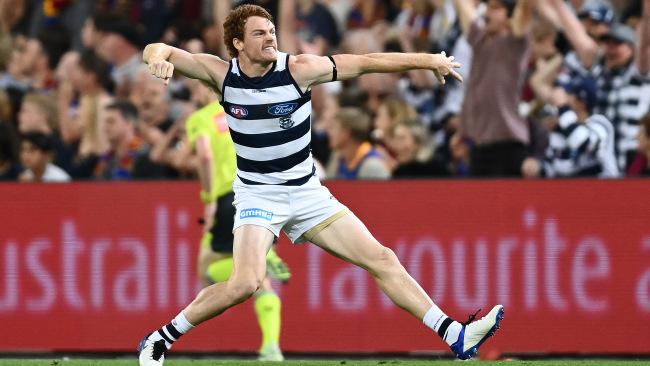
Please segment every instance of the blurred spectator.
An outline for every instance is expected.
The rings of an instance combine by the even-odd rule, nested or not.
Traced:
[[[414,108],[402,100],[394,98],[384,100],[379,106],[374,121],[374,125],[371,134],[372,140],[377,144],[379,149],[385,157],[391,160],[395,158],[396,154],[393,148],[393,142],[395,127],[400,124],[417,119],[417,114]]]
[[[363,92],[367,94],[367,98],[363,107],[372,115],[375,115],[378,111],[379,106],[388,98],[396,95],[396,86],[398,76],[390,74],[366,74],[358,77],[358,85]]]
[[[25,96],[22,101],[21,108],[18,115],[18,129],[21,134],[29,132],[39,132],[47,134],[55,134],[58,130],[58,111],[56,101],[53,96],[41,93],[30,93]]]
[[[475,6],[471,0],[455,0],[462,29],[472,48],[473,54],[471,72],[468,82],[466,99],[463,107],[461,131],[476,144],[471,152],[470,169],[471,174],[478,177],[493,176],[519,176],[521,164],[526,156],[526,146],[529,141],[529,132],[527,122],[518,114],[518,107],[523,75],[522,69],[528,47],[527,37],[532,16],[531,0],[522,0],[517,2],[510,0],[489,0],[486,16],[486,24],[482,26]]]
[[[339,44],[340,38],[336,22],[327,7],[316,0],[297,0],[297,15],[296,30],[300,38],[300,52],[321,55],[331,54],[333,48]]]
[[[191,176],[195,174],[197,167],[197,156],[193,153],[191,144],[188,143],[186,131],[188,120],[192,115],[196,116],[205,114],[197,114],[198,110],[187,118],[175,122],[153,146],[149,155],[152,162],[172,167],[181,173],[182,176]],[[209,109],[207,106],[211,103],[217,103],[215,93],[205,85],[195,80],[191,80],[189,85],[192,93],[192,99],[199,108]]]
[[[556,46],[557,38],[557,32],[551,23],[547,21],[538,19],[534,23],[531,30],[531,50],[530,59],[528,65],[528,76],[530,76],[541,66],[554,59],[559,58],[556,62],[562,62],[563,60],[559,50]],[[531,88],[529,84],[531,80],[527,80],[523,90],[522,101],[529,103],[526,107],[534,109],[538,101],[541,105],[551,97],[548,96],[542,99],[543,95],[537,95]],[[553,81],[557,76],[558,69],[554,68],[552,77]]]
[[[66,30],[61,26],[51,26],[42,29],[36,38],[28,38],[22,58],[22,62],[31,80],[31,86],[36,89],[52,91],[56,88],[56,80],[54,71],[58,64],[60,59],[69,48],[69,36]]]
[[[441,177],[449,175],[445,166],[433,158],[433,149],[429,142],[429,135],[423,125],[417,120],[411,120],[404,123],[397,124],[394,127],[392,144],[397,162],[397,167],[392,173],[392,178],[416,178]]]
[[[13,110],[18,110],[20,106],[20,102],[22,98],[31,88],[31,74],[27,64],[23,60],[25,53],[27,42],[27,38],[20,36],[16,36],[13,40],[11,46],[11,50],[7,64],[0,77],[0,89],[6,92]]]
[[[133,26],[127,19],[114,15],[98,15],[93,18],[93,23],[96,33],[93,39],[96,43],[94,48],[98,55],[106,61],[114,66],[111,75],[116,86],[116,95],[121,98],[128,97],[133,83],[140,70],[146,69],[141,60],[141,52],[140,47],[142,43],[142,37],[141,30],[137,26]]]
[[[69,59],[70,65],[61,65],[60,75],[61,82],[59,88],[58,99],[62,140],[75,152],[75,157],[67,169],[74,178],[88,178],[92,177],[98,157],[108,151],[108,142],[101,125],[102,117],[106,106],[112,101],[112,97],[109,93],[113,85],[110,75],[110,66],[95,55],[93,51],[87,49],[79,56],[75,54],[66,55]],[[78,93],[79,97],[75,98]]]
[[[399,12],[398,6],[393,2],[389,0],[353,0],[353,4],[348,13],[346,28],[352,30],[362,28],[368,28],[373,26],[380,22],[387,21],[393,21]]]
[[[640,122],[640,128],[637,136],[639,145],[638,154],[636,158],[628,170],[627,175],[630,176],[650,176],[650,112],[642,118]]]
[[[588,35],[598,42],[604,35],[608,33],[615,19],[615,15],[614,10],[607,1],[599,0],[589,0],[584,2],[577,15],[581,21]]]
[[[6,36],[11,32],[26,34],[27,21],[29,10],[29,2],[25,0],[0,0],[0,34],[2,37]]]
[[[109,150],[101,156],[95,170],[95,175],[97,178],[110,180],[128,180],[134,178],[137,174],[135,170],[138,162],[146,158],[147,152],[144,140],[136,135],[136,125],[139,123],[138,118],[138,112],[135,106],[128,101],[118,100],[108,105],[103,114],[103,127],[109,143]]]
[[[602,50],[596,41],[590,37],[584,27],[578,22],[576,17],[562,0],[550,0],[568,39],[579,57],[582,64],[597,79],[600,90],[595,112],[605,115],[614,124],[616,131],[616,148],[619,166],[622,170],[629,165],[636,154],[637,144],[636,138],[640,120],[650,107],[650,83],[648,78],[650,70],[650,0],[644,0],[644,10],[643,17],[639,25],[641,38],[637,41],[634,29],[621,24],[614,24],[600,39],[603,43]]]
[[[27,2],[31,14],[25,19],[28,23],[25,28],[25,34],[33,36],[45,31],[53,27],[59,27],[68,35],[67,38],[70,46],[76,50],[82,50],[81,31],[85,19],[95,10],[95,1],[54,0],[31,0]]]
[[[614,150],[614,130],[612,124],[603,115],[592,115],[597,99],[597,85],[595,80],[588,76],[573,78],[571,84],[565,85],[567,96],[567,100],[560,107],[561,114],[559,118],[548,120],[553,121],[548,127],[550,131],[549,145],[547,149],[546,159],[541,163],[534,158],[529,158],[522,164],[522,172],[525,177],[569,177],[588,176],[608,178],[614,178],[620,175]]]
[[[428,49],[433,39],[436,35],[433,30],[432,23],[432,19],[434,11],[434,5],[432,1],[428,0],[412,0],[410,5],[404,8],[399,14],[395,21],[396,26],[399,30],[401,44],[404,52],[416,52],[416,50],[423,50]],[[436,29],[436,31],[443,31],[438,34],[446,34],[446,30],[440,29]]]
[[[151,78],[140,60],[142,42],[168,42],[193,53],[210,52],[228,58],[222,41],[223,21],[232,7],[246,2],[264,6],[274,15],[279,45],[290,54],[300,53],[447,52],[460,62],[464,84],[450,79],[443,88],[427,69],[395,75],[366,75],[354,81],[334,83],[312,89],[312,153],[320,163],[343,161],[342,149],[331,147],[347,140],[352,128],[340,128],[340,134],[332,133],[341,124],[336,118],[342,107],[362,108],[374,123],[371,149],[377,151],[384,165],[397,176],[412,164],[427,174],[430,154],[455,176],[467,176],[471,160],[474,176],[520,174],[522,156],[534,156],[543,175],[545,153],[559,150],[547,149],[549,120],[558,134],[558,108],[564,122],[574,120],[571,135],[589,130],[591,141],[603,131],[587,122],[594,114],[602,114],[614,124],[620,168],[637,157],[629,172],[643,170],[646,165],[642,147],[644,135],[638,120],[650,111],[650,29],[649,0],[337,0],[188,0],[150,1],[0,0],[0,125],[16,131],[46,133],[53,141],[52,161],[75,179],[95,178],[99,160],[113,150],[106,134],[106,108],[117,97],[128,98],[138,110],[134,141],[141,141],[129,175],[134,178],[166,178],[193,175],[182,130],[188,115],[206,102],[200,88],[177,73],[166,87]],[[590,74],[598,81],[596,109],[585,117],[567,102],[566,88]],[[6,134],[0,126],[0,175],[15,178],[19,160],[20,134]],[[572,152],[581,159],[559,159],[575,167],[598,156],[596,149]],[[530,4],[534,4],[540,17],[529,22]],[[409,113],[394,113],[391,104],[399,105]],[[636,29],[636,33],[614,23],[618,20]],[[472,59],[473,51],[483,52]],[[550,143],[562,141],[555,136]]]
[[[15,131],[12,126],[6,123],[0,122],[0,181],[14,181],[17,179],[21,169],[18,163],[16,142],[17,140]]]
[[[50,135],[53,141],[54,151],[54,163],[62,168],[67,169],[74,158],[75,151],[69,147],[62,141],[59,130],[59,113],[56,98],[52,95],[41,93],[31,93],[24,96],[18,115],[18,131],[22,134],[30,132],[40,132]]]
[[[40,132],[29,132],[23,134],[21,139],[20,156],[21,162],[25,169],[19,176],[19,180],[23,182],[68,182],[72,179],[64,170],[52,163],[54,146],[54,142],[51,135]]]
[[[152,77],[148,71],[143,71],[138,74],[130,94],[130,100],[137,108],[142,124],[138,126],[138,134],[151,144],[155,144],[162,136],[174,123],[174,119],[171,115],[172,108],[172,100],[169,88],[160,80]]]
[[[459,132],[455,132],[450,139],[449,145],[450,155],[449,169],[452,176],[459,177],[469,177],[469,168],[470,160],[471,142]],[[453,119],[458,119],[458,117],[454,115]]]
[[[329,127],[328,131],[329,141],[333,152],[326,170],[328,179],[390,179],[390,173],[380,154],[368,140],[371,125],[370,118],[361,109],[348,107],[341,109]]]
[[[323,91],[322,105],[320,106],[312,100],[312,105],[314,109],[312,127],[312,140],[311,144],[312,148],[312,153],[315,159],[319,161],[319,163],[324,165],[329,161],[330,155],[330,151],[327,131],[332,122],[340,110],[339,99],[342,97],[346,99],[347,95],[343,93],[338,96],[331,93],[327,93]]]

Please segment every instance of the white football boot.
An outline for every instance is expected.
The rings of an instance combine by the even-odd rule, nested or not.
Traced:
[[[149,335],[146,335],[141,341],[138,346],[137,350],[139,353],[139,366],[159,366],[163,365],[165,354],[168,350],[163,339],[157,341],[153,341],[148,339]]]
[[[503,305],[496,305],[487,315],[478,320],[474,321],[476,314],[472,315],[468,321],[462,324],[462,328],[458,336],[458,340],[449,347],[459,359],[464,360],[469,359],[475,356],[480,346],[499,329],[500,323],[504,316],[504,309]]]

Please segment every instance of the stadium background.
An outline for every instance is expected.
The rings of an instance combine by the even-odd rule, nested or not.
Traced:
[[[641,178],[598,180],[594,178],[551,180],[512,179],[466,179],[359,181],[328,180],[324,183],[365,222],[379,240],[394,249],[409,271],[450,315],[460,318],[498,302],[506,305],[507,317],[497,337],[485,346],[484,354],[650,355],[650,239],[648,181]],[[177,131],[147,122],[139,130],[143,154],[164,168],[149,176],[71,175],[74,184],[0,183],[0,320],[10,332],[0,337],[1,353],[100,352],[130,352],[143,332],[165,322],[196,294],[195,257],[200,235],[198,185],[188,168],[149,155],[164,143],[147,129],[158,129],[171,138]],[[288,286],[276,286],[283,300],[282,347],[287,353],[446,354],[448,349],[415,320],[392,305],[365,273],[326,255],[311,245],[293,247],[283,236],[277,249],[295,273]],[[211,1],[164,2],[146,1],[2,1],[4,51],[3,78],[2,142],[12,151],[2,156],[19,168],[20,102],[16,102],[14,92],[48,94],[60,108],[64,82],[52,73],[54,84],[37,85],[38,80],[13,78],[11,65],[27,59],[15,50],[21,36],[29,39],[50,26],[81,24],[97,10],[118,12],[149,37],[163,36],[164,30],[178,26],[176,43],[191,47],[180,35],[185,31],[204,40],[204,48],[223,55],[215,28],[186,26],[183,20],[204,18],[206,24],[224,14],[212,11]],[[250,303],[231,310],[187,336],[174,349],[181,352],[253,353],[260,339]],[[372,117],[387,99],[409,99],[398,89],[404,79],[367,78],[358,85],[314,91],[316,101],[328,106],[333,96],[356,90],[350,96]],[[374,45],[375,19],[363,18],[369,2],[323,1],[337,18],[345,19],[340,37],[359,48],[384,50],[387,45]],[[169,100],[171,121],[182,126],[195,90],[183,80],[177,80]],[[428,128],[436,148],[450,144],[452,134],[435,134],[448,126],[438,128],[432,110],[418,110],[422,123]],[[376,1],[373,17],[384,20],[412,8],[416,2]],[[621,21],[641,16],[641,1],[616,1],[612,5]],[[464,177],[455,156],[452,151],[444,162],[447,177]],[[70,32],[71,49],[83,49],[81,32]],[[318,52],[305,38],[295,49]],[[115,182],[119,178],[161,179],[165,181]],[[102,31],[128,37],[129,31],[109,27]],[[25,11],[12,19],[7,9],[10,4]],[[159,4],[159,24],[146,15]],[[63,118],[51,133],[61,139]],[[115,89],[111,94],[132,97],[132,91]],[[134,102],[145,116],[152,106]],[[70,99],[67,106],[76,111],[80,102]],[[105,336],[108,329],[119,329],[119,336]],[[314,37],[307,28],[298,33],[300,37]],[[336,50],[335,45],[326,43],[320,51]],[[322,157],[334,153],[324,143]],[[431,104],[440,107],[446,102],[433,98]],[[305,27],[299,13],[295,27]],[[137,89],[140,82],[135,79],[129,87]],[[396,15],[388,24],[398,24]]]

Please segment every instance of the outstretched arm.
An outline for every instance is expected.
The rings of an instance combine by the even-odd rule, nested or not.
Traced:
[[[220,92],[222,84],[228,69],[228,63],[216,56],[207,54],[192,54],[184,50],[160,43],[146,45],[143,54],[143,60],[149,67],[151,74],[168,82],[175,70],[188,77],[200,80],[214,88],[216,92]]]
[[[598,45],[587,33],[585,29],[575,15],[564,2],[563,0],[550,0],[560,20],[560,22],[565,34],[572,46],[576,51],[581,61],[585,67],[589,68],[595,63],[598,53]]]
[[[448,57],[444,54],[408,53],[371,53],[373,54],[360,55],[342,54],[333,56],[336,66],[336,80],[345,80],[354,78],[364,74],[373,73],[393,73],[419,69],[425,69],[432,70],[441,84],[445,83],[445,76],[450,75],[462,82],[462,77],[453,69],[461,67],[459,63],[454,60],[453,56]],[[290,70],[300,87],[306,89],[312,86],[332,81],[334,69],[333,65],[328,57],[303,54],[291,58],[289,62]]]
[[[477,10],[474,4],[474,0],[455,0],[456,7],[458,14],[462,31],[466,38],[471,28],[471,26],[476,19],[478,15]]]
[[[517,3],[511,23],[512,27],[512,31],[514,36],[519,38],[526,37],[529,32],[531,26],[533,15],[533,5],[531,0],[521,0]]]

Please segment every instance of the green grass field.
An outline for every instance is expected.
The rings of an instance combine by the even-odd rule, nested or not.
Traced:
[[[199,359],[170,359],[165,362],[165,366],[245,366],[261,365],[292,366],[352,366],[458,366],[463,361],[435,360],[315,360],[292,360],[279,363],[262,362],[243,360]],[[136,359],[73,359],[69,360],[45,359],[0,359],[0,366],[38,366],[128,366],[137,365]],[[528,361],[524,360],[500,361],[468,361],[474,364],[517,366],[519,365],[534,366],[595,366],[599,365],[612,366],[650,366],[650,360],[639,361],[625,360],[559,360]]]

